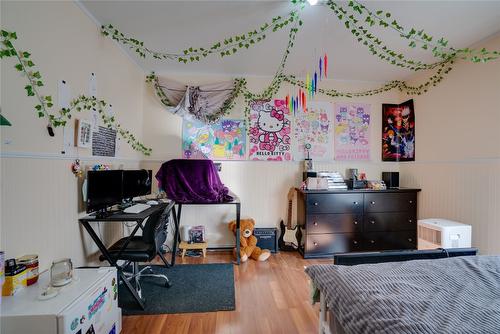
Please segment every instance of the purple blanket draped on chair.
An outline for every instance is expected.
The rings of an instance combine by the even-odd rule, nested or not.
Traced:
[[[210,160],[193,160],[176,159],[163,163],[156,175],[159,188],[165,191],[168,198],[179,203],[212,203],[231,202],[234,198],[228,194],[228,188],[224,186],[220,179],[215,164]]]

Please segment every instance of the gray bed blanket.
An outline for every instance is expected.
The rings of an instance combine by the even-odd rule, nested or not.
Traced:
[[[412,334],[445,333],[456,334],[465,333],[496,334],[500,333],[500,256],[469,256],[434,260],[422,260],[350,266],[322,265],[313,265],[306,268],[306,272],[311,278],[314,285],[325,295],[327,304],[347,334],[380,333],[404,333]]]

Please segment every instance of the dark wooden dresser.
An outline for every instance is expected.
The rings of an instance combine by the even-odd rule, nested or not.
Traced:
[[[299,250],[304,258],[327,257],[336,253],[406,249],[417,249],[417,194],[421,189],[390,189],[381,191],[371,190],[327,191],[321,190],[298,190],[297,215],[298,223],[301,228],[301,237]]]

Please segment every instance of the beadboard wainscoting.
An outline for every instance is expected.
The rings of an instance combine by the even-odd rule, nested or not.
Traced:
[[[223,161],[220,175],[222,182],[232,191],[240,197],[242,204],[242,218],[254,218],[257,227],[278,227],[281,219],[286,220],[287,208],[287,195],[290,187],[300,185],[302,178],[302,163],[296,162],[276,162],[254,161],[239,162],[233,161]],[[231,246],[234,239],[226,224],[236,217],[234,207],[222,206],[183,206],[182,211],[182,225],[205,225],[209,244],[210,247],[224,247]],[[367,173],[368,178],[380,179],[382,171],[398,171],[398,163],[366,162],[340,162],[336,163],[315,163],[316,170],[335,170],[344,174],[346,169],[354,167]],[[141,168],[152,169],[155,174],[161,165],[161,161],[145,161],[141,163]]]
[[[400,164],[401,185],[407,187],[417,187],[424,190],[419,194],[418,213],[420,219],[429,218],[445,218],[472,225],[472,245],[480,249],[481,254],[500,254],[500,244],[499,240],[500,234],[500,159],[482,159],[465,161],[404,163]]]
[[[2,201],[1,214],[1,241],[2,249],[8,250],[8,257],[20,256],[24,254],[38,254],[41,269],[47,269],[53,260],[64,257],[70,257],[76,266],[94,264],[98,263],[98,250],[88,234],[78,222],[78,218],[85,215],[81,191],[83,179],[74,176],[71,171],[71,160],[61,158],[37,156],[39,157],[1,157],[1,197]],[[105,224],[101,223],[93,226],[96,231],[108,245],[115,241],[123,235],[123,225],[119,223]],[[139,161],[112,159],[87,158],[82,160],[82,168],[98,163],[110,164],[115,168],[139,168]]]

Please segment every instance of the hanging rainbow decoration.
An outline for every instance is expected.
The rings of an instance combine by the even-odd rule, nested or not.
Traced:
[[[307,75],[306,73],[305,86],[303,89],[299,88],[296,96],[288,94],[285,98],[285,102],[289,109],[291,113],[295,116],[296,112],[300,110],[307,113],[307,98],[311,99],[315,96],[318,91],[318,81],[321,81],[323,78],[328,79],[328,58],[326,52],[324,56],[319,58],[318,67],[318,71],[315,71],[311,76],[308,71]]]

